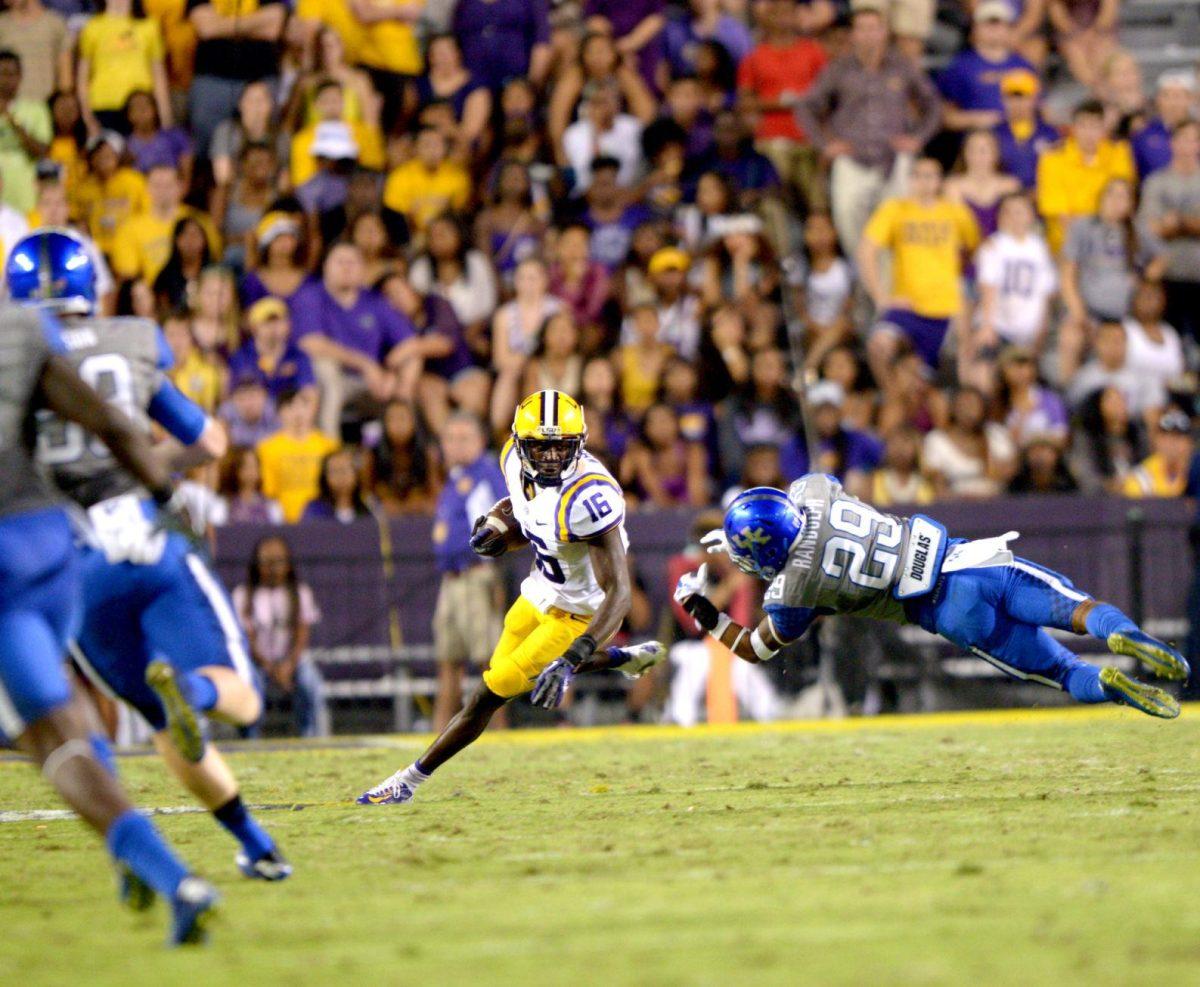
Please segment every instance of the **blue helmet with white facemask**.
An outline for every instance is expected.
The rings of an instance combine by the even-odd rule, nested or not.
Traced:
[[[64,228],[44,228],[31,233],[14,244],[7,260],[5,274],[10,296],[14,301],[50,310],[60,314],[89,314],[93,312],[97,298],[97,272],[92,252],[84,239],[72,230]]]
[[[769,487],[754,487],[737,496],[725,514],[724,527],[728,553],[738,569],[768,581],[773,580],[786,563],[790,549],[803,532],[805,524],[804,514],[791,502],[783,491]]]

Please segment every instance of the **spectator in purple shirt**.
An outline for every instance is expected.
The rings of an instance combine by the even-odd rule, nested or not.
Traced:
[[[1013,12],[1006,0],[983,0],[974,9],[971,46],[958,53],[936,81],[943,98],[943,123],[948,130],[961,131],[995,127],[1003,121],[1003,111],[1000,84],[1006,73],[1020,68],[1032,72],[1034,66],[1012,49],[1012,28]]]
[[[592,165],[592,182],[585,196],[586,206],[580,218],[590,231],[590,255],[604,265],[609,272],[615,271],[627,257],[634,232],[640,224],[653,219],[651,212],[639,202],[630,202],[627,195],[618,184],[619,162],[614,158],[604,156],[595,158]]]
[[[260,374],[272,400],[276,399],[285,391],[315,386],[316,380],[310,358],[291,338],[291,324],[287,304],[278,298],[268,297],[255,302],[249,309],[246,318],[251,337],[229,357],[230,376],[236,380],[242,373]]]
[[[614,38],[619,54],[636,58],[640,76],[653,88],[656,84],[656,71],[665,54],[665,0],[586,0],[583,8],[588,30],[610,31]]]
[[[547,0],[459,0],[454,9],[451,27],[459,42],[464,63],[478,80],[497,93],[509,79],[527,76],[537,88],[545,81],[551,62],[549,18]]]
[[[383,298],[365,286],[365,264],[358,246],[342,241],[331,245],[322,266],[322,280],[306,283],[290,300],[295,340],[312,361],[322,394],[319,424],[329,436],[339,437],[343,410],[351,406],[359,420],[393,397],[397,379],[388,359],[396,347],[415,333],[408,319],[390,307]]]
[[[393,351],[392,360],[398,375],[397,396],[404,400],[415,401],[431,431],[440,431],[453,407],[481,418],[489,407],[490,375],[481,367],[474,364],[463,327],[450,302],[436,294],[422,294],[415,290],[403,273],[395,271],[382,278],[377,288],[391,306],[410,320],[416,333]]]
[[[175,168],[180,172],[184,187],[190,186],[193,160],[192,141],[187,131],[179,127],[162,128],[157,101],[151,92],[138,90],[130,94],[125,103],[125,113],[129,129],[126,147],[138,171],[147,174],[152,168],[163,165]]]
[[[1131,143],[1139,177],[1143,178],[1166,167],[1171,161],[1171,135],[1179,125],[1190,119],[1197,90],[1196,76],[1189,71],[1166,72],[1158,78],[1155,102],[1156,116],[1143,128],[1132,136]]]
[[[691,0],[688,13],[678,9],[668,15],[664,35],[667,62],[673,76],[690,75],[697,71],[696,55],[700,44],[705,41],[714,41],[724,48],[736,65],[753,47],[753,36],[744,22],[723,11],[719,0]]]

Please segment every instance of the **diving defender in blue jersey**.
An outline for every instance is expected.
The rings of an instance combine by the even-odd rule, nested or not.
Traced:
[[[705,567],[680,579],[674,596],[699,624],[742,658],[752,662],[770,660],[781,647],[799,638],[819,615],[846,614],[912,623],[939,635],[1015,677],[1067,691],[1077,702],[1117,702],[1163,719],[1179,716],[1179,704],[1168,692],[1133,679],[1111,665],[1100,669],[1080,659],[1047,632],[1046,627],[1095,636],[1115,653],[1133,657],[1164,679],[1185,680],[1190,666],[1176,650],[1144,633],[1121,611],[1078,590],[1066,577],[1014,555],[1007,547],[1017,533],[976,541],[949,538],[944,527],[925,516],[899,517],[883,514],[844,492],[836,478],[811,473],[792,484],[788,492],[762,487],[745,490],[728,508],[723,527],[704,538],[710,552],[726,551],[737,567],[770,583],[764,599],[765,619],[752,631],[733,622],[705,597]]]
[[[67,643],[77,619],[80,590],[78,560],[70,524],[56,494],[44,485],[32,457],[32,419],[38,408],[48,408],[71,420],[82,432],[99,438],[162,506],[172,502],[168,472],[130,420],[89,389],[59,353],[62,345],[57,326],[42,313],[0,304],[0,743],[11,743],[32,757],[66,802],[103,837],[119,869],[171,901],[173,916],[171,941],[176,944],[202,940],[204,921],[218,899],[209,883],[189,873],[152,824],[134,809],[115,777],[111,753],[104,738],[90,733],[86,705],[73,700],[65,665]]]
[[[234,776],[216,748],[203,737],[199,712],[245,726],[259,717],[262,703],[244,637],[225,589],[185,533],[161,530],[145,488],[107,452],[72,424],[46,414],[39,421],[38,461],[50,471],[59,488],[86,511],[87,544],[82,553],[83,613],[74,654],[76,662],[101,690],[127,701],[155,730],[155,744],[175,775],[241,844],[235,863],[247,877],[269,880],[285,879],[292,871],[272,839],[244,807]],[[8,264],[9,287],[14,299],[54,309],[61,318],[66,360],[104,397],[127,413],[145,434],[156,421],[185,448],[169,444],[173,466],[219,457],[226,449],[224,430],[178,390],[164,374],[172,359],[159,326],[147,319],[95,317],[95,273],[85,247],[70,230],[42,230],[15,245]],[[132,888],[131,903],[146,906],[151,901],[142,888]]]

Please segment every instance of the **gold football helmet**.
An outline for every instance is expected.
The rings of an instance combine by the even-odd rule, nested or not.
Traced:
[[[556,486],[573,471],[583,450],[587,434],[583,411],[578,402],[568,394],[555,390],[541,390],[525,398],[517,407],[512,428],[512,436],[526,479],[543,486]]]

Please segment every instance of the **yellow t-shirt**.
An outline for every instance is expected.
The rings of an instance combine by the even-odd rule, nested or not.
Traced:
[[[462,210],[469,200],[470,186],[466,170],[459,164],[447,160],[431,173],[419,160],[413,159],[393,169],[386,181],[383,194],[383,202],[388,208],[405,215],[417,231],[423,231],[429,222],[448,210]]]
[[[339,442],[315,430],[302,439],[280,432],[261,441],[257,447],[262,473],[262,487],[264,495],[277,500],[281,505],[286,523],[294,523],[299,520],[306,505],[318,495],[321,466],[324,457],[339,447]]]
[[[93,110],[120,110],[128,97],[135,90],[153,91],[153,67],[165,57],[161,31],[157,22],[147,18],[134,18],[100,13],[88,20],[80,35],[79,44],[80,56],[89,61],[88,95]]]
[[[180,206],[175,215],[169,219],[162,219],[149,211],[130,216],[118,227],[112,251],[112,264],[114,272],[121,278],[141,278],[151,285],[169,259],[172,248],[172,234],[176,222],[185,215],[196,219],[204,229],[214,259],[220,257],[220,238],[209,215],[187,206]]]
[[[963,252],[973,250],[979,243],[979,229],[967,206],[941,199],[927,206],[907,198],[894,198],[881,203],[868,223],[863,235],[892,253],[892,296],[905,302],[918,315],[929,318],[949,318],[961,309],[961,261]]]
[[[113,252],[116,232],[121,223],[130,216],[145,211],[150,207],[145,178],[131,168],[119,168],[108,181],[102,181],[93,175],[86,176],[78,188],[76,214],[85,221],[93,238],[102,251],[108,254]]]
[[[182,393],[210,414],[215,413],[225,391],[225,380],[227,371],[219,360],[205,355],[197,349],[193,349],[185,359],[176,364],[167,374]]]
[[[63,167],[63,182],[66,187],[71,205],[72,218],[78,218],[76,211],[79,188],[87,176],[87,164],[73,138],[66,136],[57,136],[51,141],[47,157]]]
[[[620,385],[623,407],[633,412],[641,412],[650,407],[656,400],[659,392],[662,362],[653,367],[647,367],[643,359],[641,349],[633,345],[626,345],[619,348],[618,355]],[[664,361],[675,351],[669,344],[663,342],[660,346]]]
[[[298,186],[312,178],[317,172],[317,162],[311,151],[317,125],[313,123],[303,129],[292,139],[290,169],[293,186]],[[383,169],[385,162],[383,137],[379,129],[359,121],[347,123],[358,146],[358,162],[362,167],[378,171]]]
[[[1038,210],[1046,221],[1048,242],[1055,254],[1059,252],[1065,240],[1066,220],[1081,216],[1093,215],[1097,210],[1102,189],[1113,178],[1135,181],[1135,167],[1129,145],[1123,141],[1102,141],[1092,161],[1086,161],[1074,139],[1068,139],[1060,145],[1047,151],[1039,160],[1036,181],[1036,200]]]
[[[353,15],[346,0],[297,0],[295,14],[298,18],[319,23],[332,29],[340,36],[345,50],[345,60],[350,64],[357,64],[361,61],[360,57],[364,34],[364,27]]]
[[[1187,473],[1185,469],[1177,478],[1172,478],[1167,475],[1161,456],[1157,453],[1150,456],[1125,477],[1122,492],[1124,496],[1132,498],[1154,497],[1173,498],[1183,496],[1187,483]]]
[[[390,19],[363,26],[359,57],[359,61],[368,66],[394,73],[412,75],[420,74],[423,70],[423,64],[412,22]],[[388,9],[423,5],[423,0],[368,0],[371,6]]]

